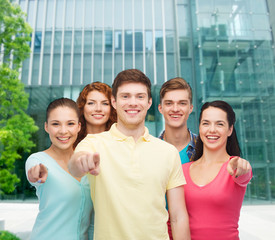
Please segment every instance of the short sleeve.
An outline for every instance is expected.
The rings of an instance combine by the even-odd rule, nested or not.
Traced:
[[[88,152],[96,152],[96,148],[93,143],[94,138],[95,139],[93,135],[92,134],[88,134],[76,147],[74,152],[79,152],[83,151]]]
[[[171,166],[171,171],[169,181],[167,186],[167,190],[175,188],[182,185],[186,184],[186,182],[182,169],[180,157],[178,152],[176,148],[175,149],[171,155],[171,161],[172,159]]]

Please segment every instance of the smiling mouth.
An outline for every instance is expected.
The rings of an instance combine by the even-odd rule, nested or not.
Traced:
[[[129,111],[125,111],[130,114],[135,114],[139,112],[138,110],[127,110]]]
[[[92,116],[95,118],[101,118],[105,116],[102,114],[93,114]]]
[[[172,118],[180,118],[182,116],[180,115],[173,115],[175,114],[169,116]]]
[[[62,141],[66,141],[70,139],[70,137],[57,137],[58,140]]]
[[[207,136],[207,139],[211,140],[215,140],[219,139],[219,137],[211,136]]]

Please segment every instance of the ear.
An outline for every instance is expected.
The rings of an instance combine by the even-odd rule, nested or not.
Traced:
[[[229,129],[228,137],[230,137],[232,135],[233,129],[233,124]]]
[[[81,122],[78,122],[78,134],[81,129]]]
[[[152,104],[152,98],[150,98],[148,102],[148,106],[147,110],[149,110]]]
[[[160,104],[159,103],[158,108],[159,112],[162,114],[163,114],[162,109],[162,105]]]
[[[44,129],[48,134],[48,123],[46,121],[44,124]]]
[[[114,96],[112,94],[111,99],[111,103],[114,109],[116,109],[116,100]]]
[[[191,114],[193,110],[193,104],[190,104],[189,114]]]

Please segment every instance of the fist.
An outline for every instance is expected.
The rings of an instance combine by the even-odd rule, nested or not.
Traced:
[[[41,183],[45,183],[46,180],[48,175],[48,171],[46,167],[42,164],[40,164],[33,167],[28,170],[28,178],[30,182],[34,183],[36,182]]]
[[[100,157],[99,153],[91,153],[85,152],[87,153],[81,154],[81,155],[77,157],[76,161],[79,168],[83,173],[89,173],[96,176],[97,175],[99,174],[99,169]]]
[[[238,177],[243,175],[251,171],[251,167],[250,163],[246,160],[239,157],[234,157],[232,158],[231,158],[227,166],[227,170],[231,176],[233,176]]]

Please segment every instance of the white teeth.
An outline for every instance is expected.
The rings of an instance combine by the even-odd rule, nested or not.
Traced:
[[[207,138],[211,140],[215,140],[219,138],[217,137],[208,136]]]
[[[139,111],[126,111],[131,114],[133,113],[137,113]]]
[[[181,116],[177,115],[171,115],[171,117],[175,118],[179,118]]]
[[[99,114],[101,115],[97,114],[92,115],[95,117],[102,117],[104,115]]]
[[[69,137],[59,137],[58,139],[62,141],[65,141],[69,139]]]

